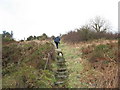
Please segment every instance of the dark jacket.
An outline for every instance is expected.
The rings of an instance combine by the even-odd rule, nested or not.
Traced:
[[[57,38],[54,38],[54,42],[60,43],[58,42],[60,42],[60,38],[59,37],[55,37]]]

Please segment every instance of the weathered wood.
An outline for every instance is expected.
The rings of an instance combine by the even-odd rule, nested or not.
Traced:
[[[68,71],[63,71],[65,72],[57,72],[55,73],[60,75],[61,73],[61,75],[68,74]]]
[[[58,84],[63,84],[65,82],[63,81],[59,81],[54,84],[60,85]]]
[[[55,76],[57,79],[61,79],[64,80],[66,80],[64,79],[68,77],[67,73],[66,75],[57,75]]]
[[[60,49],[55,49],[56,52],[62,52],[62,50]]]
[[[58,68],[57,71],[59,72],[60,70],[60,72],[68,70],[65,68]]]

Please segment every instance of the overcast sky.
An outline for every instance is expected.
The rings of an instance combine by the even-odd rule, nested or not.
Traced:
[[[1,34],[3,30],[9,31],[10,32],[12,30],[14,34],[14,38],[18,40],[26,38],[31,35],[35,35],[38,36],[42,34],[42,33],[46,33],[49,36],[53,35],[57,36],[57,35],[66,33],[71,30],[73,30],[80,27],[80,26],[85,24],[89,22],[90,19],[95,17],[96,16],[100,16],[106,19],[110,22],[112,26],[112,30],[117,31],[118,25],[118,1],[120,0],[0,0],[0,32]]]

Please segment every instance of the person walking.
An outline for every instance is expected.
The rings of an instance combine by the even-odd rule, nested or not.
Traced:
[[[60,44],[60,37],[58,36],[54,38],[54,41],[56,45],[56,46],[58,50],[58,44]]]

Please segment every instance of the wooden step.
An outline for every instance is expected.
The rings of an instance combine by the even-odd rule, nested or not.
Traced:
[[[59,75],[68,75],[68,73],[66,72],[59,72],[54,74],[56,75],[54,76]]]
[[[64,71],[62,72],[54,72],[57,74],[68,74],[68,71]]]
[[[55,49],[56,52],[62,52],[62,50],[60,49]]]
[[[55,84],[57,85],[62,84],[65,82],[63,81],[57,81]]]
[[[67,78],[69,76],[65,75],[57,75],[54,77],[59,78]]]
[[[57,70],[58,72],[61,71],[59,72],[65,71],[68,69],[66,68],[58,68]]]

